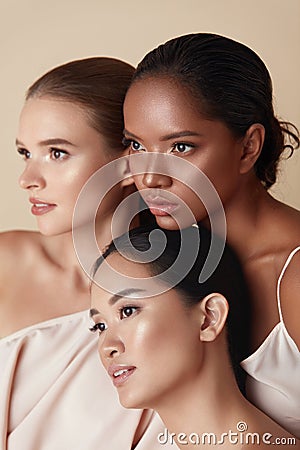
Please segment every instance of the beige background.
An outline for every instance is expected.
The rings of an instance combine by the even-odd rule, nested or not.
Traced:
[[[271,73],[275,88],[276,110],[281,117],[300,125],[299,78],[300,60],[299,56],[300,42],[300,0],[126,0],[48,0],[1,0],[0,11],[1,89],[0,115],[1,121],[1,157],[0,180],[1,212],[0,229],[23,228],[35,228],[35,220],[31,216],[26,194],[19,189],[17,180],[23,164],[16,152],[14,143],[19,112],[23,103],[24,93],[33,80],[52,67],[73,59],[97,55],[118,57],[135,65],[147,51],[170,38],[182,34],[202,31],[219,33],[238,40],[252,47],[263,58]],[[296,153],[291,160],[284,162],[280,179],[274,194],[300,210],[300,157]]]

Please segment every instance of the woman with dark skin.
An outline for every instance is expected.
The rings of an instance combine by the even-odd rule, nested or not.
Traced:
[[[278,120],[274,114],[272,84],[267,68],[259,57],[248,47],[228,38],[212,34],[198,33],[175,38],[148,53],[138,66],[125,99],[124,108],[125,131],[124,141],[132,154],[153,155],[152,161],[146,160],[142,173],[134,175],[136,185],[160,226],[167,229],[176,229],[184,212],[176,197],[186,204],[196,220],[210,226],[206,211],[200,198],[190,189],[188,176],[180,180],[161,171],[159,155],[173,155],[179,166],[182,159],[191,163],[209,178],[222,202],[227,221],[227,239],[239,256],[251,288],[253,317],[251,333],[251,356],[241,363],[248,373],[247,394],[250,400],[291,433],[300,436],[300,327],[300,275],[300,212],[275,199],[268,190],[275,183],[278,164],[285,151],[289,154],[299,146],[299,132],[291,124]]]

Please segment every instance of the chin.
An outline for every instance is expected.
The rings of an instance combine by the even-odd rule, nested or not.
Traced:
[[[155,216],[156,221],[159,226],[164,229],[169,230],[174,230],[183,229],[187,228],[191,226],[196,222],[194,221],[189,221],[182,219],[181,219],[177,221],[174,217],[168,216]]]
[[[47,226],[40,224],[38,224],[38,229],[40,233],[44,236],[49,237],[55,236],[59,236],[66,233],[70,233],[72,231],[71,228],[64,227],[50,226],[49,225]]]
[[[147,403],[145,398],[143,399],[135,397],[137,396],[131,395],[119,394],[119,400],[122,406],[127,409],[146,409],[150,408],[145,404]]]
[[[177,230],[179,229],[179,225],[175,219],[173,217],[169,216],[155,216],[155,219],[157,223],[159,226],[160,227],[167,230]]]

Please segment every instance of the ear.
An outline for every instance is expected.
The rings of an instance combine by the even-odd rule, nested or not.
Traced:
[[[262,124],[257,123],[251,125],[247,131],[244,137],[242,142],[243,146],[243,150],[240,167],[240,172],[241,174],[249,172],[253,167],[255,163],[260,155],[263,146],[265,135],[265,129]]]
[[[129,163],[129,159],[125,157],[128,155],[126,148],[122,156],[126,156],[120,159],[120,174],[122,178],[122,179],[121,183],[120,181],[121,187],[125,187],[130,186],[134,184],[134,180],[131,174]]]
[[[228,303],[225,297],[218,293],[212,293],[207,296],[203,299],[199,305],[201,310],[202,314],[200,333],[200,340],[205,342],[209,342],[214,341],[223,329],[227,318],[229,308]]]

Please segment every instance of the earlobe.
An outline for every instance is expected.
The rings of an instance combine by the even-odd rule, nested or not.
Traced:
[[[265,129],[263,125],[257,123],[251,125],[247,131],[243,139],[243,152],[240,165],[240,172],[241,174],[249,172],[253,167],[260,155],[263,146],[265,135]]]
[[[229,307],[226,298],[222,295],[218,293],[212,293],[207,296],[202,300],[200,304],[200,308],[202,313],[202,321],[200,329],[200,340],[204,342],[209,342],[214,341],[217,337],[222,331],[224,327],[227,318],[228,312]]]

